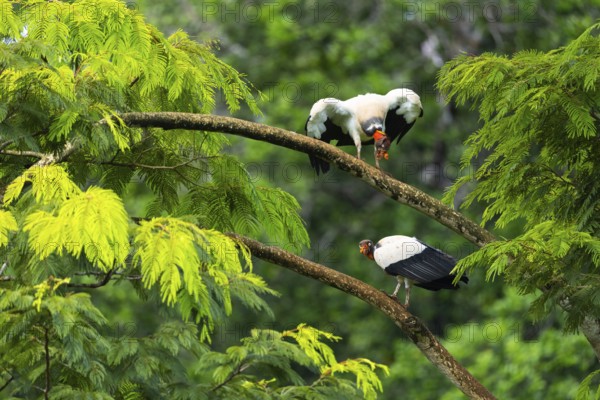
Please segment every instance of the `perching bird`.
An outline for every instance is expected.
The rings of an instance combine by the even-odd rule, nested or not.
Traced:
[[[396,277],[398,282],[392,296],[396,296],[403,281],[405,288],[405,307],[408,307],[410,299],[410,287],[411,283],[423,288],[434,291],[442,289],[459,289],[458,285],[453,284],[455,276],[450,273],[456,263],[455,259],[439,250],[429,246],[415,238],[399,235],[382,238],[375,246],[371,240],[364,240],[359,243],[360,252],[377,263],[385,272]],[[460,277],[460,281],[468,283],[468,278],[464,275]]]
[[[392,141],[397,138],[398,142],[409,130],[417,119],[423,115],[423,111],[419,96],[413,91],[409,89],[394,89],[383,95],[370,93],[354,97],[344,101],[333,98],[327,98],[317,101],[312,107],[305,128],[307,135],[328,143],[337,140],[337,146],[349,145],[354,144],[357,150],[357,157],[361,159],[361,148],[364,140],[368,140],[365,144],[375,143],[375,163],[379,168],[379,159],[388,158],[387,151]],[[315,170],[317,175],[321,172],[326,173],[329,169],[329,163],[309,154],[311,165]]]

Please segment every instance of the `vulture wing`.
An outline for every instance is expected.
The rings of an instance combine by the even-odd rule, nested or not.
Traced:
[[[316,102],[311,109],[310,114],[305,125],[305,130],[308,136],[321,140],[327,143],[337,140],[337,145],[350,145],[354,143],[349,135],[347,127],[354,115],[352,111],[344,104],[346,102],[333,98],[325,98]],[[317,175],[321,172],[325,173],[329,171],[330,167],[329,163],[314,156],[315,155],[309,154],[309,158],[311,165],[316,171]]]
[[[398,143],[414,124],[417,118],[422,117],[423,111],[419,96],[410,89],[394,89],[386,94],[389,106],[385,121],[385,132],[392,142],[396,138]]]

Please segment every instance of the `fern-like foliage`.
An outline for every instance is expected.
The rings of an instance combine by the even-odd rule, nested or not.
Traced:
[[[253,88],[238,71],[216,58],[214,43],[197,43],[181,30],[167,37],[119,0],[19,1],[0,0],[0,247],[0,376],[10,383],[0,385],[9,396],[35,398],[47,392],[51,398],[172,398],[178,385],[188,386],[187,368],[205,351],[216,324],[234,312],[235,303],[254,311],[272,313],[262,296],[278,294],[253,272],[249,251],[225,234],[230,231],[292,244],[298,251],[309,243],[296,199],[282,191],[254,186],[241,162],[226,154],[227,137],[217,133],[126,128],[118,114],[133,111],[213,112],[220,98],[231,113],[243,106],[259,114]],[[118,284],[133,290],[142,301],[158,298],[156,307],[169,318],[151,331],[123,340],[108,333],[108,320],[92,301],[97,292],[111,289]],[[144,202],[128,194],[129,189],[143,194]]]
[[[595,379],[597,382],[597,378],[600,373],[600,370],[596,370],[587,376],[582,382],[578,389],[576,396],[576,400],[589,400],[593,399],[595,400],[600,399],[600,384],[595,391],[595,395],[592,397],[590,396],[590,392],[592,388],[592,383]]]
[[[17,222],[14,216],[8,211],[0,210],[0,247],[5,246],[9,243],[9,233],[12,231],[16,231],[18,227]]]
[[[225,315],[229,315],[232,309],[231,298],[231,285],[235,287],[235,295],[252,308],[259,310],[268,308],[257,295],[266,293],[275,294],[272,290],[268,289],[264,281],[259,277],[246,270],[251,268],[250,252],[242,245],[235,242],[230,238],[217,231],[200,229],[196,225],[173,218],[157,218],[142,222],[135,232],[132,267],[140,270],[144,286],[148,288],[158,284],[162,301],[169,305],[178,304],[185,320],[194,317],[195,323],[203,322],[202,339],[208,339],[214,324],[215,317],[213,309],[221,309]]]
[[[298,251],[303,247],[309,245],[309,239],[302,220],[298,214],[300,207],[295,198],[282,190],[259,186],[255,186],[248,173],[239,162],[232,158],[224,156],[213,159],[209,165],[209,174],[203,178],[207,181],[191,189],[189,196],[185,203],[180,209],[179,213],[191,213],[198,217],[198,222],[203,226],[224,231],[232,231],[251,236],[265,235],[273,241],[277,241],[279,246]]]
[[[239,345],[230,347],[223,353],[210,351],[198,341],[197,325],[180,321],[166,321],[147,337],[117,336],[110,330],[105,317],[91,302],[89,294],[64,291],[67,281],[52,279],[42,282],[36,289],[0,290],[0,320],[3,328],[0,332],[0,358],[5,371],[19,371],[18,379],[30,382],[13,390],[16,396],[31,398],[37,396],[41,387],[45,386],[48,359],[53,374],[61,377],[60,381],[55,382],[49,392],[52,398],[113,398],[120,399],[159,398],[195,399],[202,398],[243,398],[250,396],[261,398],[375,398],[378,391],[382,390],[379,374],[389,372],[386,366],[361,358],[337,362],[330,347],[323,340],[340,340],[336,336],[302,324],[293,330],[281,332],[254,329]],[[307,368],[315,373],[312,383],[308,384],[297,371],[297,367]],[[196,367],[187,369],[183,361],[191,361]]]
[[[3,327],[0,342],[2,365],[14,375],[18,370],[24,375],[22,379],[30,384],[21,386],[20,396],[37,397],[39,390],[35,388],[36,383],[42,384],[49,372],[45,366],[48,357],[55,373],[65,377],[64,381],[80,379],[79,387],[85,391],[102,390],[102,385],[107,374],[106,367],[97,356],[109,350],[109,343],[99,330],[102,325],[106,324],[106,319],[92,304],[89,295],[82,293],[68,294],[63,291],[67,281],[50,278],[33,288],[24,288],[16,290],[0,289],[0,321]]]
[[[600,316],[600,299],[597,295],[599,285],[600,207],[598,172],[600,168],[600,142],[597,137],[600,124],[600,63],[600,41],[598,24],[589,28],[578,38],[563,48],[548,52],[524,51],[509,57],[486,54],[475,57],[463,55],[444,66],[440,73],[438,85],[441,91],[460,105],[469,104],[479,112],[483,126],[467,139],[462,165],[466,173],[446,194],[445,200],[451,204],[459,189],[468,183],[472,189],[461,206],[468,207],[476,201],[484,206],[482,223],[493,223],[499,229],[518,222],[523,224],[522,234],[516,238],[491,244],[461,262],[458,268],[462,271],[480,265],[488,265],[488,278],[501,274],[524,292],[536,292],[543,289],[534,309],[539,317],[544,315],[550,304],[562,301],[568,311],[568,328],[575,329],[586,315]]]
[[[65,292],[65,281],[50,279],[41,283],[36,289],[0,290],[0,318],[3,328],[0,334],[0,358],[5,371],[10,371],[15,380],[27,382],[12,390],[17,397],[37,398],[41,387],[46,387],[46,374],[51,373],[52,386],[49,393],[51,398],[124,398],[171,397],[172,388],[187,378],[181,357],[194,359],[200,356],[205,350],[198,340],[197,326],[179,321],[167,321],[160,325],[151,335],[142,338],[115,335],[104,316],[92,303],[89,294]],[[48,360],[51,370],[46,368]]]
[[[51,165],[46,167],[33,166],[27,170],[20,176],[7,185],[4,195],[4,204],[9,205],[21,195],[26,184],[31,184],[31,194],[37,203],[47,204],[59,201],[64,201],[73,196],[82,192],[71,179],[63,167]]]
[[[43,260],[53,253],[60,255],[65,251],[77,258],[84,252],[87,259],[101,270],[107,271],[123,264],[129,251],[128,218],[120,198],[111,191],[95,187],[90,187],[85,191],[62,202],[55,212],[39,211],[33,212],[27,216],[24,222],[23,230],[29,233],[29,243],[30,249],[37,258]]]
[[[199,376],[206,376],[205,371],[213,371],[208,384],[203,384],[195,388],[211,398],[245,398],[249,396],[256,398],[360,398],[373,399],[382,388],[378,373],[388,374],[388,367],[365,359],[349,359],[341,362],[337,362],[330,347],[323,340],[336,341],[341,339],[333,334],[302,324],[295,329],[282,332],[253,329],[249,337],[242,339],[241,345],[228,348],[225,353],[215,352],[208,352],[199,360],[198,369]],[[319,373],[311,384],[307,385],[302,377],[291,368],[294,363]],[[354,375],[355,382],[348,380],[346,375]],[[266,380],[265,375],[271,377]]]

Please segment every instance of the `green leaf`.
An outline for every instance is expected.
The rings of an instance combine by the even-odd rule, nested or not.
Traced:
[[[60,255],[65,251],[78,258],[83,251],[86,258],[105,272],[123,263],[129,251],[128,218],[121,200],[114,192],[96,187],[91,187],[87,190],[63,202],[55,213],[51,213],[44,211],[38,211],[27,216],[24,226],[24,231],[29,232],[29,247],[41,261],[52,254]]]
[[[575,399],[578,400],[590,400],[590,390],[592,390],[591,384],[594,379],[600,374],[600,370],[596,370],[588,375],[581,383],[578,388]],[[600,399],[600,383],[593,398],[595,400]]]
[[[37,202],[45,204],[55,201],[63,201],[72,196],[81,193],[80,189],[72,182],[67,172],[63,167],[56,165],[47,165],[45,166],[32,166],[22,175],[14,180],[7,186],[4,198],[4,204],[7,205],[12,203],[20,196],[25,184],[30,182],[32,185],[31,190]]]
[[[16,220],[14,216],[8,211],[0,210],[0,247],[5,246],[9,243],[9,232],[18,230],[18,225]]]

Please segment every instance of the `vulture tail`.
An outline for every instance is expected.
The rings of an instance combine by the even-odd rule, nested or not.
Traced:
[[[309,154],[309,157],[310,163],[312,167],[315,171],[316,175],[320,175],[320,172],[324,174],[328,172],[330,168],[330,164],[328,162]]]

